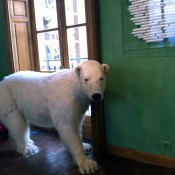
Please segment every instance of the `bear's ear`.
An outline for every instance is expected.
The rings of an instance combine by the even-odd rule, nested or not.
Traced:
[[[102,69],[104,73],[107,73],[109,70],[109,66],[106,64],[102,64]]]
[[[75,69],[75,73],[78,75],[76,76],[80,76],[81,68],[81,66],[76,66]]]

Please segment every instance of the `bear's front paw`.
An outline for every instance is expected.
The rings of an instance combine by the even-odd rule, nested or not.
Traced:
[[[93,173],[98,170],[98,166],[96,162],[96,161],[85,159],[79,166],[79,171],[83,174],[88,174]]]
[[[31,145],[26,147],[25,149],[25,153],[26,157],[28,157],[32,155],[34,155],[38,153],[39,153],[39,151],[38,147],[32,144]]]
[[[30,155],[34,155],[38,153],[39,153],[39,151],[38,147],[32,144],[29,144],[25,147],[20,147],[18,148],[18,152],[19,154],[24,156],[27,157],[32,156]]]

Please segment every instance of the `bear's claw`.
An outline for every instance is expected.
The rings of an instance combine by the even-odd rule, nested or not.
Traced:
[[[85,159],[87,160],[83,162],[79,167],[79,171],[83,174],[88,174],[96,172],[98,170],[98,166],[96,162],[96,161]]]

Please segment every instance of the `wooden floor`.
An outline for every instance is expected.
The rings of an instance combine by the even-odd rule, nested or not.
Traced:
[[[60,141],[56,133],[39,129],[35,129],[31,131],[33,141],[35,141],[36,145],[40,147],[40,153],[34,156],[27,158],[19,157],[15,152],[15,146],[14,142],[10,139],[4,140],[0,139],[0,175],[81,175],[78,171],[77,167],[73,162],[70,155]],[[151,165],[145,164],[130,160],[110,155],[106,155],[103,159],[98,159],[89,154],[89,158],[97,160],[101,168],[98,172],[94,173],[96,175],[175,175],[175,170],[170,169]]]

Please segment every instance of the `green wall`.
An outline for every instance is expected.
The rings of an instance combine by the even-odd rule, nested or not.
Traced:
[[[4,23],[4,19],[2,9],[2,1],[0,1],[0,80],[6,75],[8,74],[8,63],[6,46],[5,39]]]
[[[107,89],[105,95],[105,110],[106,132],[106,137],[107,143],[124,147],[157,154],[175,157],[175,43],[175,38],[161,43],[153,44],[147,44],[143,41],[133,37],[130,33],[133,27],[133,25],[129,18],[131,17],[127,9],[129,0],[123,0],[119,1],[115,0],[99,0],[100,16],[101,59],[103,63],[108,63],[110,67],[110,71],[107,78]]]

